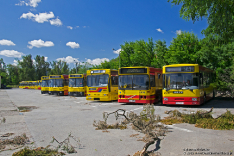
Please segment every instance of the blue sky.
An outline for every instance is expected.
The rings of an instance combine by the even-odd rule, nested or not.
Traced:
[[[13,64],[15,58],[20,58],[24,55],[32,54],[33,58],[37,55],[46,56],[48,61],[55,61],[61,59],[67,61],[72,67],[75,66],[71,62],[75,60],[83,62],[87,61],[93,64],[97,64],[106,59],[109,60],[119,56],[113,52],[112,48],[118,50],[125,41],[147,40],[152,37],[154,41],[159,40],[165,40],[169,46],[173,38],[176,37],[176,32],[185,31],[194,32],[200,39],[204,37],[200,32],[208,26],[207,20],[198,21],[194,25],[192,21],[186,21],[181,18],[179,14],[180,6],[173,6],[166,0],[77,0],[0,0],[0,58],[3,58],[5,63],[9,63]]]

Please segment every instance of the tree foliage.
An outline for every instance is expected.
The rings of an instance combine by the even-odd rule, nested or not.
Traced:
[[[192,20],[193,22],[198,21],[198,20],[203,18],[207,18],[208,23],[208,27],[204,30],[203,29],[202,33],[212,38],[217,35],[222,39],[222,43],[226,43],[230,41],[230,39],[232,39],[234,35],[234,1],[232,0],[168,0],[168,2],[170,2],[174,5],[178,5],[182,4],[182,6],[180,12],[180,16],[184,19],[189,20],[187,21]]]

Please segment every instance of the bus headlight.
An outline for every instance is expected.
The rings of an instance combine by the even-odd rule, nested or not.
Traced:
[[[87,95],[90,96],[90,94]]]
[[[168,101],[168,98],[164,98],[165,101]]]
[[[109,94],[104,94],[104,96],[107,96]]]
[[[192,98],[192,101],[197,101],[197,98]]]

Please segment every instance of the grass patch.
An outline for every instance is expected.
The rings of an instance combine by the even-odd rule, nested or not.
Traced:
[[[58,152],[57,150],[47,148],[39,147],[35,149],[29,149],[28,147],[24,147],[26,148],[20,150],[20,151],[13,153],[13,155],[11,156],[54,156],[52,155],[61,156],[66,154],[62,152]]]
[[[19,85],[8,85],[5,87],[15,88],[19,88]]]
[[[182,113],[177,110],[164,112],[167,114],[169,114],[169,117],[164,118],[166,119],[161,120],[162,123],[169,125],[173,124],[184,123],[195,124],[196,127],[209,129],[220,130],[227,130],[234,129],[234,114],[231,114],[231,112],[227,110],[225,113],[216,118],[213,118],[211,114],[211,113],[213,109],[212,109],[208,112],[200,110],[194,113],[188,114]]]

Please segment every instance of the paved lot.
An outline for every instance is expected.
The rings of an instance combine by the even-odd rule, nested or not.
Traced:
[[[95,156],[125,156],[129,154],[131,155],[140,150],[141,150],[145,143],[137,140],[138,139],[130,136],[132,134],[140,134],[129,127],[127,130],[109,130],[111,133],[105,133],[100,130],[95,130],[93,123],[94,120],[103,120],[102,116],[103,111],[111,112],[121,108],[129,111],[133,111],[139,114],[144,106],[140,105],[134,105],[115,102],[94,102],[86,101],[86,97],[76,97],[76,98],[67,96],[59,97],[57,96],[41,95],[39,90],[9,89],[7,90],[0,90],[0,117],[6,117],[6,123],[0,125],[0,136],[6,133],[14,133],[14,136],[26,133],[32,143],[29,146],[37,147],[49,145],[53,135],[58,141],[63,141],[68,135],[70,133],[74,136],[80,139],[81,148],[76,147],[77,153],[68,155]],[[169,131],[163,139],[155,145],[150,146],[149,150],[155,150],[159,152],[164,156],[179,156],[184,155],[184,149],[209,149],[209,152],[225,152],[234,151],[234,130],[227,130],[223,131],[197,128],[193,125],[185,124],[177,124],[175,125],[168,126]],[[163,112],[176,109],[185,112],[184,109],[188,111],[195,111],[200,109],[209,110],[214,106],[213,117],[226,112],[227,107],[234,114],[234,101],[223,98],[217,98],[201,106],[188,107],[176,106],[166,106],[159,104],[154,105],[157,114],[163,117],[168,116]],[[36,106],[29,112],[25,112],[21,113],[17,111],[19,106]],[[0,155],[10,155],[17,150],[0,152]],[[108,119],[109,124],[115,122],[114,115]]]

